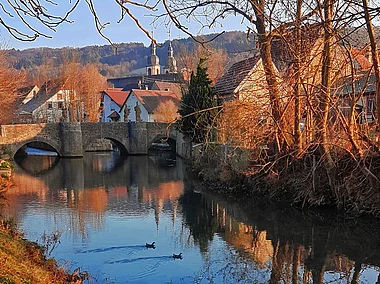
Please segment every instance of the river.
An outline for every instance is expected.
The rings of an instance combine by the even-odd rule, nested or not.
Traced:
[[[250,199],[240,200],[208,193],[201,193],[196,184],[189,180],[183,160],[166,153],[150,156],[131,156],[123,159],[115,152],[102,153],[87,153],[83,159],[59,159],[55,157],[31,156],[19,161],[14,170],[14,186],[6,194],[7,200],[1,210],[2,217],[13,218],[28,239],[44,244],[54,234],[61,236],[50,254],[72,272],[77,268],[90,273],[91,277],[87,283],[376,283],[379,277],[380,255],[380,221],[372,219],[344,219],[327,211],[306,213],[262,199]],[[146,248],[145,244],[155,241],[155,248]],[[174,259],[171,255],[182,253],[183,259]]]

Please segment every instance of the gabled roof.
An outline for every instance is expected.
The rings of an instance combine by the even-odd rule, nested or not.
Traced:
[[[120,90],[122,89],[118,89],[112,88],[113,89],[108,89],[102,92],[107,95],[120,107],[121,107],[128,96],[129,94],[129,92],[123,91]]]
[[[31,113],[35,110],[42,105],[46,103],[46,101],[55,95],[58,91],[62,89],[62,85],[59,82],[55,81],[48,81],[42,86],[37,94],[29,101],[25,104],[20,107],[19,112],[20,113],[22,112],[27,113]]]
[[[36,86],[37,85],[31,85],[29,86],[23,87],[18,89],[17,91],[19,95],[24,97],[28,95]]]
[[[251,57],[238,62],[232,65],[224,75],[218,80],[214,86],[214,91],[216,95],[221,96],[228,95],[232,95],[235,89],[240,85],[250,72],[253,69],[260,59],[261,58],[257,55]]]
[[[172,100],[178,107],[180,103],[180,102],[178,98],[174,92],[172,91],[149,90],[147,90],[133,89],[130,94],[130,96],[133,92],[144,107],[148,112],[150,114],[154,113],[160,103],[165,101]]]
[[[120,115],[115,111],[114,111],[107,117],[110,118],[120,118]]]
[[[271,53],[273,61],[277,69],[281,72],[285,71],[290,65],[294,62],[296,53],[295,47],[296,39],[296,28],[287,28],[281,36],[276,36],[272,39],[271,44]],[[318,39],[319,39],[323,36],[322,30],[323,26],[319,22],[314,24],[308,24],[301,26],[301,62],[306,62],[308,59]]]
[[[37,90],[39,90],[38,87],[35,85],[29,85],[31,86],[26,86],[18,89],[17,91],[18,97],[17,95],[18,105],[21,105],[26,98],[31,92],[34,88],[37,88]]]
[[[152,85],[154,81],[180,82],[184,81],[180,73],[167,73],[169,74],[164,73],[166,74],[150,75],[144,75],[134,76],[115,78],[111,78],[107,79],[107,82],[112,84],[116,88],[123,88],[128,85],[139,84],[139,83],[145,85],[151,83]]]
[[[366,70],[371,68],[372,66],[371,62],[368,59],[366,55],[367,55],[368,51],[364,50],[356,49],[357,48],[352,48],[351,51],[352,56],[354,60],[362,70]],[[371,56],[371,54],[368,55]]]
[[[180,98],[182,97],[182,93],[181,84],[177,83],[166,82],[160,81],[155,81],[152,87],[153,90],[170,91],[174,92],[178,98]]]

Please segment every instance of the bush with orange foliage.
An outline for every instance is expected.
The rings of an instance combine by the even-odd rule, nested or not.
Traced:
[[[178,110],[178,106],[171,100],[167,100],[160,103],[154,112],[156,122],[161,122],[170,123],[176,121],[179,117]]]

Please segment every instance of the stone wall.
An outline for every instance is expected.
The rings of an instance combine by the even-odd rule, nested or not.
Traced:
[[[176,150],[179,155],[186,158],[191,157],[191,144],[189,140],[172,126],[168,128],[168,124],[161,123],[133,122],[119,123],[61,123],[4,125],[1,127],[0,138],[0,147],[13,157],[18,150],[25,145],[31,142],[42,142],[47,144],[54,148],[61,157],[81,157],[91,144],[100,139],[108,139],[115,143],[120,150],[132,155],[143,155],[148,153],[148,150],[152,143],[162,138],[169,138],[172,145],[176,145]]]
[[[112,140],[102,138],[98,138],[100,139],[97,139],[87,147],[86,151],[92,152],[105,151],[113,151],[113,145],[111,141]]]

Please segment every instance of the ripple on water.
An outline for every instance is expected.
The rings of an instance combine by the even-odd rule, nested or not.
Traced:
[[[160,271],[160,267],[163,266],[169,262],[174,260],[172,256],[147,256],[149,257],[128,258],[122,259],[106,262],[106,264],[119,266],[124,265],[123,268],[129,271],[128,281],[140,281],[146,279],[153,279],[153,276],[157,276]],[[125,267],[126,263],[129,267],[127,268]]]

